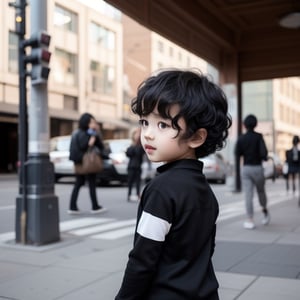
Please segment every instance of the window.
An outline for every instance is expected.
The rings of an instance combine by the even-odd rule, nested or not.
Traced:
[[[18,73],[18,37],[15,33],[11,32],[9,32],[9,51],[8,56],[9,54],[8,63],[8,71],[14,73]]]
[[[164,44],[160,41],[159,40],[157,44],[158,50],[161,54],[162,53],[164,52]]]
[[[178,60],[181,61],[182,59],[182,53],[180,52],[178,52]]]
[[[90,66],[91,73],[92,79],[92,91],[104,94],[111,95],[114,93],[115,76],[115,72],[114,67],[94,61],[91,61]]]
[[[102,0],[101,1],[97,0],[97,1],[92,0],[86,1],[88,0],[76,0],[82,3],[86,6],[87,6],[96,11],[119,22],[121,21],[121,15],[122,15],[121,11],[120,11],[111,5]]]
[[[97,44],[98,44],[104,48],[108,49],[109,50],[114,50],[115,48],[115,34],[114,32],[99,25],[93,22],[91,22],[90,27],[90,39],[92,43]]]
[[[78,101],[77,97],[70,96],[66,95],[64,95],[64,109],[67,109],[77,111],[78,109]]]
[[[157,65],[157,69],[159,70],[163,68],[164,67],[163,63],[158,62]]]
[[[52,69],[54,81],[58,83],[64,84],[68,86],[73,86],[77,85],[78,81],[77,78],[78,70],[77,55],[76,55],[57,48],[55,50],[55,55],[53,61],[53,65]]]
[[[191,66],[191,61],[189,56],[187,56],[187,64],[186,62],[188,68],[189,67]]]
[[[77,33],[78,29],[78,15],[60,6],[56,5],[55,8],[54,15],[54,19],[53,21],[55,26],[60,27],[64,30],[69,31],[76,33]]]

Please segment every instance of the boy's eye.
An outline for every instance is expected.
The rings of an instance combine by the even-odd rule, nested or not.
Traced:
[[[160,129],[164,129],[170,126],[166,123],[164,122],[159,122],[158,125],[159,130]]]
[[[139,125],[143,127],[148,126],[148,121],[144,119],[140,119],[139,121]]]

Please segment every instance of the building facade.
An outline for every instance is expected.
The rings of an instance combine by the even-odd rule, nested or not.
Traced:
[[[47,0],[47,30],[51,36],[50,50],[52,53],[50,65],[51,70],[48,82],[48,97],[50,137],[70,134],[77,126],[80,115],[85,112],[91,112],[100,124],[104,138],[115,138],[128,137],[132,127],[137,126],[137,117],[131,113],[130,104],[136,93],[139,84],[150,75],[164,68],[196,68],[213,77],[218,83],[218,72],[202,59],[139,24],[101,0],[78,0],[74,1],[58,0]],[[243,83],[243,115],[250,113],[257,114],[259,121],[259,130],[263,132],[270,152],[276,152],[283,160],[285,150],[291,147],[292,135],[300,135],[300,78],[286,78],[257,82]],[[10,0],[2,0],[0,4],[0,18],[2,22],[0,29],[0,132],[2,139],[6,141],[0,149],[0,172],[15,172],[18,159],[18,112],[19,108],[18,39],[15,33],[15,9],[9,6]],[[30,4],[27,8],[26,38],[30,37]],[[229,142],[227,147],[228,157],[232,157],[235,136]],[[28,105],[30,105],[30,79],[27,83]],[[234,96],[230,105],[235,114]]]
[[[257,130],[263,133],[264,135],[269,152],[273,152],[277,154],[283,162],[285,159],[285,151],[292,147],[292,139],[294,135],[300,135],[300,77],[292,77],[290,78],[283,78],[271,80],[248,82],[243,83],[243,116],[245,117],[247,114],[252,113],[256,115],[259,121]]]
[[[132,121],[137,117],[132,116],[130,109],[131,100],[136,94],[137,89],[140,83],[149,76],[164,68],[196,68],[200,70],[204,73],[208,73],[211,69],[210,73],[213,78],[217,73],[207,62],[181,47],[175,44],[158,34],[142,26],[132,19],[125,15],[122,15],[123,33],[124,75],[124,104],[123,102],[124,117]]]
[[[91,112],[100,124],[104,138],[128,137],[129,124],[123,120],[123,94],[122,90],[123,82],[123,57],[122,48],[123,40],[121,18],[120,12],[110,6],[103,1],[79,1],[47,0],[47,6],[47,30],[51,37],[51,41],[49,49],[52,54],[50,64],[51,69],[48,82],[48,97],[50,137],[69,134],[77,127],[77,122],[81,114],[85,112]],[[2,23],[0,30],[0,91],[0,134],[7,142],[7,147],[1,147],[0,154],[0,172],[11,171],[15,170],[18,157],[18,111],[19,103],[18,58],[18,38],[15,32],[15,11],[13,7],[9,7],[10,0],[0,1],[0,16]],[[30,5],[26,9],[26,38],[30,37]],[[28,107],[30,104],[30,81],[28,78],[27,87]]]

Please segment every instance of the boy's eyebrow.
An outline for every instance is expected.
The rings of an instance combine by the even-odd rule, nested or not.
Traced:
[[[161,117],[161,116],[158,112],[154,111],[152,111],[152,114],[156,117]]]
[[[160,113],[156,112],[152,112],[152,114],[153,114],[155,118],[160,119],[167,120],[171,120],[171,118],[162,116]]]
[[[159,118],[157,117],[161,118],[162,117],[156,108],[149,114],[152,114],[153,116]]]

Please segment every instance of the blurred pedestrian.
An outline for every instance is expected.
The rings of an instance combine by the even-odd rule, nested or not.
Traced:
[[[223,147],[231,121],[227,113],[227,99],[220,88],[199,72],[168,70],[147,79],[140,87],[136,98],[132,103],[132,111],[140,117],[142,146],[151,162],[164,162],[157,170],[159,174],[150,181],[143,190],[139,204],[136,229],[133,248],[130,253],[121,288],[115,299],[164,300],[203,299],[218,300],[218,282],[213,268],[212,259],[215,245],[216,221],[218,214],[218,202],[203,173],[203,163],[197,159],[203,157]]]
[[[104,148],[101,138],[100,139],[99,127],[94,117],[89,113],[85,113],[80,116],[79,122],[79,128],[73,132],[71,140],[70,149],[70,160],[74,161],[75,167],[75,183],[72,191],[71,196],[68,213],[71,214],[79,214],[80,212],[77,205],[77,200],[80,189],[85,183],[86,179],[88,181],[89,191],[92,206],[91,209],[91,213],[100,213],[106,210],[100,205],[98,203],[96,191],[96,173],[86,174],[79,174],[76,170],[78,165],[79,168],[84,154],[90,146],[95,146],[98,148],[100,153],[102,153]]]
[[[299,140],[299,136],[294,136],[292,140],[292,148],[286,151],[286,157],[287,167],[286,186],[288,192],[289,190],[289,178],[292,177],[292,185],[293,193],[295,193],[296,189],[295,178],[296,180],[297,174],[299,177],[300,171],[300,152],[298,148]],[[299,186],[300,184],[300,176],[299,178]]]
[[[132,201],[141,199],[140,198],[141,180],[142,166],[143,160],[145,153],[140,140],[140,128],[137,129],[132,132],[132,143],[128,148],[126,151],[126,154],[129,159],[128,165],[127,170],[128,168],[128,190],[127,201]],[[134,184],[136,188],[136,196],[132,196],[132,191]]]
[[[270,221],[270,215],[267,208],[267,198],[265,188],[265,181],[264,172],[262,164],[262,160],[267,160],[268,152],[262,134],[254,131],[254,129],[257,125],[257,117],[251,114],[244,119],[244,125],[247,131],[239,137],[236,145],[235,152],[238,158],[243,157],[242,180],[242,185],[245,195],[245,200],[247,219],[242,226],[247,229],[255,229],[253,201],[254,192],[254,188],[256,188],[260,205],[262,207],[263,217],[261,221],[263,225],[268,225]]]

